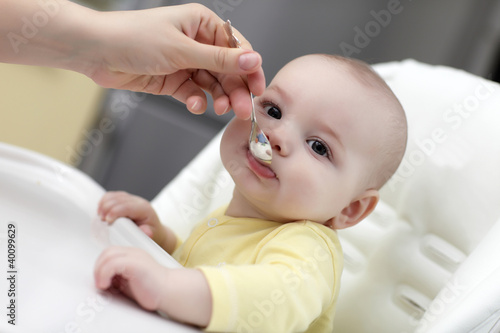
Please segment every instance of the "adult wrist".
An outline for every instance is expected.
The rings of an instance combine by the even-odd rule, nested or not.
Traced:
[[[54,66],[78,72],[90,76],[100,64],[102,60],[102,51],[105,27],[103,27],[104,21],[100,12],[82,6],[74,3],[67,3],[61,16],[61,24],[59,32],[59,40],[61,41],[60,50],[61,58],[58,59]]]

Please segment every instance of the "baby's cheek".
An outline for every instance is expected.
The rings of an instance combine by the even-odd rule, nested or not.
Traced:
[[[307,181],[297,183],[298,189],[295,200],[293,200],[295,205],[299,206],[301,211],[310,218],[321,216],[329,216],[333,212],[338,211],[337,206],[338,200],[335,186],[330,185],[324,181],[309,180]]]

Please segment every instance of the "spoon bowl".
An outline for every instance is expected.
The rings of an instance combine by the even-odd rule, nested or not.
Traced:
[[[251,94],[252,103],[251,124],[251,131],[249,141],[249,148],[252,155],[258,160],[267,164],[270,164],[272,160],[272,152],[271,145],[267,137],[260,128],[256,120],[255,113],[255,108],[254,104],[253,95]]]

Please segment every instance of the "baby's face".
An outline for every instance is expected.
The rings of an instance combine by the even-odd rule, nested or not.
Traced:
[[[260,163],[249,153],[248,142],[250,122],[234,118],[225,131],[221,144],[221,156],[224,165],[234,179],[236,186],[233,200],[239,200],[243,210],[256,213],[254,217],[260,217],[281,222],[288,222],[306,219],[323,224],[336,216],[367,188],[363,187],[371,159],[376,158],[373,153],[376,137],[382,134],[377,124],[380,120],[374,117],[375,112],[366,112],[376,107],[369,90],[360,84],[342,68],[317,57],[305,57],[291,62],[278,73],[264,93],[255,100],[256,116],[260,127],[269,138],[273,151],[272,163],[268,166]]]

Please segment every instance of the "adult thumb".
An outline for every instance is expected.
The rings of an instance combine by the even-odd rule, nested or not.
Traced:
[[[254,51],[241,49],[222,47],[204,44],[198,44],[198,52],[195,51],[190,53],[192,56],[190,67],[193,68],[198,68],[225,74],[247,74],[256,72],[261,68],[262,60],[260,54]]]

